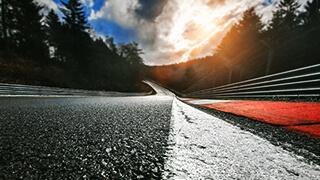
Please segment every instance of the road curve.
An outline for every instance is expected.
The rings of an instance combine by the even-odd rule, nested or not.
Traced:
[[[0,98],[0,179],[244,179],[248,178],[255,179],[317,179],[320,175],[319,165],[309,163],[304,158],[273,144],[266,140],[256,135],[183,103],[174,97],[172,93],[152,82],[145,82],[157,91],[157,95],[130,97],[57,97],[46,98],[28,97]]]

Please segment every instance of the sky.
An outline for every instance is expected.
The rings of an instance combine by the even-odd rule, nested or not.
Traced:
[[[261,15],[264,22],[268,22],[272,16],[272,12],[278,0],[81,0],[85,7],[89,22],[97,35],[102,36],[112,36],[118,44],[137,41],[144,52],[143,56],[145,64],[152,65],[171,64],[211,55],[223,36],[234,22],[239,19],[244,11],[251,7],[256,7],[257,14]],[[48,8],[58,11],[58,7],[61,6],[60,0],[35,0]],[[308,0],[299,0],[302,5]]]

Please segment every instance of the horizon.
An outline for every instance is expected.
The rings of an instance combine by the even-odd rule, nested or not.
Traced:
[[[226,1],[222,0],[216,1],[209,0],[193,1],[160,1],[154,0],[150,1],[140,0],[127,0],[123,1],[107,0],[81,0],[86,9],[86,16],[96,35],[101,37],[108,36],[113,37],[116,43],[121,44],[136,41],[143,50],[144,54],[142,56],[146,65],[165,65],[188,61],[193,59],[202,58],[212,54],[216,47],[229,29],[236,21],[240,19],[244,11],[252,7],[256,9],[257,14],[261,16],[261,19],[266,25],[272,17],[272,13],[278,0],[256,0]],[[35,0],[45,6],[58,12],[61,5],[60,0]],[[302,9],[307,0],[299,0]]]
[[[320,173],[320,0],[112,0],[0,0],[0,179],[189,179],[246,179],[250,177],[256,179],[319,179]]]

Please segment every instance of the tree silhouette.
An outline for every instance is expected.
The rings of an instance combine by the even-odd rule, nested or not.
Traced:
[[[230,57],[234,57],[238,55],[239,54],[239,50],[244,49],[252,48],[256,45],[257,41],[257,40],[260,36],[260,32],[262,28],[262,24],[260,20],[260,18],[256,13],[254,9],[255,8],[250,8],[249,10],[245,11],[243,16],[242,19],[232,26],[228,32],[224,37],[221,42],[218,48],[218,53],[221,53],[221,55],[226,57],[226,58]]]
[[[218,47],[217,53],[218,55],[230,60],[240,55],[241,52],[243,52],[254,49],[260,43],[258,39],[260,38],[260,32],[262,28],[262,24],[260,20],[260,18],[256,13],[254,9],[255,8],[250,8],[250,9],[244,12],[242,19],[240,19],[237,23],[232,26],[228,32],[224,37]]]
[[[61,1],[62,7],[56,12],[51,9],[45,17],[39,12],[43,12],[41,7],[32,0],[0,0],[0,59],[11,59],[14,61],[4,61],[24,68],[16,70],[12,69],[7,71],[16,73],[13,78],[22,79],[28,78],[30,83],[36,83],[57,85],[57,84],[75,88],[96,89],[121,90],[124,91],[135,90],[135,85],[138,81],[142,64],[141,51],[136,43],[131,43],[119,46],[114,41],[112,37],[99,38],[95,36],[95,38],[91,37],[94,33],[87,21],[84,7],[80,0],[71,0]],[[62,12],[62,19],[56,14]],[[0,62],[0,74],[3,70]],[[28,67],[24,67],[26,63]]]
[[[302,13],[300,17],[301,17],[303,23],[301,27],[300,26],[301,31],[299,41],[300,42],[296,42],[301,44],[300,50],[301,48],[302,50],[301,54],[307,59],[309,59],[307,63],[312,64],[317,63],[320,61],[315,57],[319,57],[320,55],[319,49],[320,45],[320,1],[318,0],[314,0],[312,1],[308,1],[304,7],[306,11]]]
[[[66,9],[63,8],[59,9],[63,12],[65,21],[67,26],[71,29],[75,31],[84,31],[89,28],[88,23],[86,19],[85,14],[84,7],[80,0],[69,0],[67,3],[63,1],[60,2],[64,5],[64,6]]]
[[[51,10],[46,17],[45,21],[46,27],[47,37],[49,46],[50,54],[51,59],[60,63],[66,61],[62,53],[61,55],[61,46],[63,35],[62,28],[62,24],[59,19],[58,15],[53,11],[55,10]]]
[[[1,0],[0,8],[1,8],[0,12],[1,12],[0,16],[1,14],[0,34],[0,45],[1,49],[5,49],[6,53],[7,52],[8,42],[8,29],[7,25],[8,19],[8,5],[7,0]]]
[[[210,56],[199,59],[191,60],[189,62],[172,65],[167,65],[156,67],[149,67],[151,77],[171,87],[183,91],[194,90],[199,90],[227,84],[231,82],[241,81],[252,78],[310,65],[319,64],[320,50],[320,0],[316,0],[308,1],[305,6],[305,11],[301,9],[297,0],[282,0],[277,3],[272,20],[265,24],[261,24],[260,17],[251,9],[247,10],[239,21],[232,26],[224,36],[215,50],[215,54]],[[197,71],[189,71],[194,68]],[[187,84],[189,86],[182,86]]]
[[[300,6],[300,4],[295,0],[281,0],[277,6],[277,10],[275,11],[268,30],[269,35],[267,36],[272,37],[272,41],[288,38],[288,36],[291,36],[295,29],[298,25],[299,21],[298,14],[298,10]]]
[[[120,49],[120,55],[131,65],[138,64],[142,64],[142,57],[141,59],[140,55],[143,54],[142,49],[139,48],[137,43],[135,42],[131,42],[133,43],[126,44],[121,46]]]
[[[261,49],[262,43],[260,40],[260,33],[262,28],[262,24],[259,17],[256,13],[254,8],[251,8],[245,11],[241,19],[231,27],[227,34],[223,38],[217,49],[217,54],[220,58],[224,59],[224,64],[226,68],[230,69],[229,74],[231,82],[232,76],[241,76],[249,65],[247,59],[251,56],[250,60],[255,55],[256,51]],[[233,75],[234,70],[238,71],[238,75]],[[250,62],[251,64],[256,62]]]
[[[64,40],[62,44],[62,48],[61,49],[63,54],[67,57],[68,61],[67,63],[70,68],[72,67],[76,71],[81,71],[82,73],[86,73],[87,68],[90,62],[90,46],[92,42],[90,36],[86,31],[89,27],[86,20],[85,15],[85,11],[83,6],[80,0],[70,0],[67,2],[61,1],[64,6],[65,7],[60,9],[64,15],[63,19],[65,20],[63,30]]]
[[[304,25],[307,26],[314,26],[318,27],[320,24],[320,0],[314,0],[312,1],[308,1],[305,6],[304,9],[305,7],[306,12],[302,14],[302,17],[304,21]]]
[[[45,43],[45,32],[43,27],[41,23],[42,17],[40,14],[42,7],[35,3],[31,0],[22,1],[14,0],[9,0],[7,4],[10,10],[8,10],[8,15],[10,15],[10,23],[7,23],[7,30],[8,32],[6,36],[10,37],[11,44],[15,45],[15,51],[20,54],[26,57],[37,61],[40,63],[46,63],[48,59],[47,47]]]
[[[117,52],[118,50],[114,41],[114,38],[112,37],[107,36],[105,39],[106,39],[106,43],[110,50],[114,53],[119,53]]]

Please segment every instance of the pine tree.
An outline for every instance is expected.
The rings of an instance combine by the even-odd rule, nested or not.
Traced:
[[[320,56],[319,47],[320,49],[320,0],[315,0],[311,1],[308,1],[304,8],[305,8],[306,11],[301,15],[303,20],[302,30],[303,30],[301,34],[302,38],[299,42],[302,46],[302,50],[301,54],[304,54],[305,59],[308,59],[308,63],[310,64],[314,64],[319,63],[319,59],[315,58]]]
[[[239,44],[243,45],[242,48],[246,48],[252,51],[253,51],[253,49],[257,47],[257,43],[259,43],[260,34],[263,27],[261,20],[261,19],[256,13],[254,8],[251,8],[246,11],[245,11],[243,16],[241,20],[238,22],[236,26],[237,28],[239,39]]]
[[[61,10],[63,12],[64,16],[65,23],[63,29],[63,33],[65,37],[63,42],[62,51],[67,58],[69,62],[68,61],[68,66],[73,67],[73,69],[77,69],[81,71],[86,71],[89,64],[91,51],[90,45],[92,42],[92,40],[87,32],[89,28],[85,15],[85,11],[83,6],[80,0],[70,0],[67,2],[61,1],[64,6]]]
[[[266,43],[269,46],[274,48],[275,49],[280,45],[296,36],[298,32],[298,26],[300,22],[299,20],[298,9],[300,8],[300,4],[295,0],[281,0],[278,4],[276,8],[278,9],[274,12],[273,17],[269,25],[267,30],[263,32],[264,39],[263,39]]]
[[[84,8],[80,0],[69,0],[67,3],[63,1],[60,2],[65,6],[66,9],[61,9],[64,15],[64,19],[69,28],[75,31],[84,31],[88,29],[88,24],[85,14]]]
[[[313,0],[312,2],[308,1],[304,8],[305,8],[306,12],[303,15],[304,25],[307,26],[319,26],[320,24],[320,0]]]
[[[226,58],[231,58],[236,56],[240,54],[240,52],[244,52],[245,49],[252,51],[256,46],[259,42],[258,40],[260,36],[260,32],[262,28],[262,23],[259,16],[256,13],[254,8],[251,8],[244,12],[242,19],[237,22],[237,23],[233,25],[224,37],[218,47],[218,53]]]
[[[121,46],[121,56],[131,65],[138,64],[142,64],[142,57],[141,59],[140,55],[143,54],[142,49],[139,48],[137,43],[135,42],[131,42],[133,43],[126,44]]]
[[[292,34],[298,25],[299,24],[298,11],[299,7],[300,9],[300,4],[295,0],[281,0],[277,6],[277,10],[274,13],[273,18],[269,26],[269,32],[271,33],[270,36],[273,36],[273,39],[286,38]]]
[[[229,77],[229,82],[231,82],[234,76],[239,80],[244,73],[245,69],[249,67],[254,65],[255,61],[254,57],[258,51],[261,51],[262,43],[260,39],[262,27],[262,23],[254,8],[251,8],[245,11],[241,19],[237,23],[232,26],[228,32],[224,37],[218,47],[216,55],[223,60],[224,66],[228,69]]]
[[[11,30],[12,34],[10,38],[12,38],[17,47],[17,52],[22,55],[33,60],[35,60],[41,63],[45,63],[48,59],[48,48],[45,42],[45,34],[44,27],[41,22],[43,17],[39,14],[42,7],[36,4],[31,0],[20,1],[18,0],[11,0],[12,5],[13,9],[12,23]]]
[[[269,48],[268,62],[267,69],[267,74],[274,72],[278,72],[282,70],[287,70],[283,67],[291,68],[295,68],[295,63],[288,64],[289,61],[293,61],[298,56],[301,49],[300,44],[298,37],[302,35],[301,31],[300,26],[301,21],[299,17],[299,11],[300,5],[297,0],[281,0],[276,7],[277,8],[269,25],[267,30],[263,34],[263,40]]]
[[[7,19],[8,21],[7,12],[8,7],[7,2],[7,0],[1,0],[0,9],[1,22],[0,25],[0,42],[1,40],[0,45],[1,49],[7,49],[7,42],[8,38],[7,29]]]
[[[17,45],[15,36],[17,24],[17,20],[15,12],[17,11],[16,4],[17,0],[1,0],[1,7],[0,5],[1,11],[1,32],[0,36],[1,40],[1,46],[5,52],[5,54],[9,55],[11,51],[11,53],[16,50],[16,45]]]
[[[112,37],[107,36],[105,37],[106,41],[105,39],[107,45],[111,51],[111,52],[116,53],[117,53],[118,50],[116,44],[115,46],[114,38]]]
[[[46,22],[47,28],[53,31],[62,27],[60,26],[62,25],[57,14],[53,11],[55,10],[50,10],[47,16],[46,17]]]
[[[131,82],[135,82],[139,77],[139,75],[143,62],[142,57],[141,59],[141,54],[143,54],[142,50],[141,50],[136,42],[132,42],[127,44],[121,45],[119,49],[120,57],[124,60],[121,65],[123,70],[122,75],[123,73],[122,81],[127,81],[127,84]]]
[[[61,53],[60,51],[61,47],[62,39],[62,24],[59,19],[58,15],[53,11],[55,10],[51,10],[46,17],[45,24],[46,24],[46,28],[48,43],[50,47],[49,46],[50,54],[51,58],[59,62],[63,62],[66,60],[65,59]]]
[[[298,14],[298,9],[299,9],[301,5],[296,1],[298,0],[282,0],[281,2],[280,0],[279,7],[278,5],[279,10],[283,17],[283,23],[289,27],[290,28],[295,28],[298,24],[298,17],[297,12]]]

